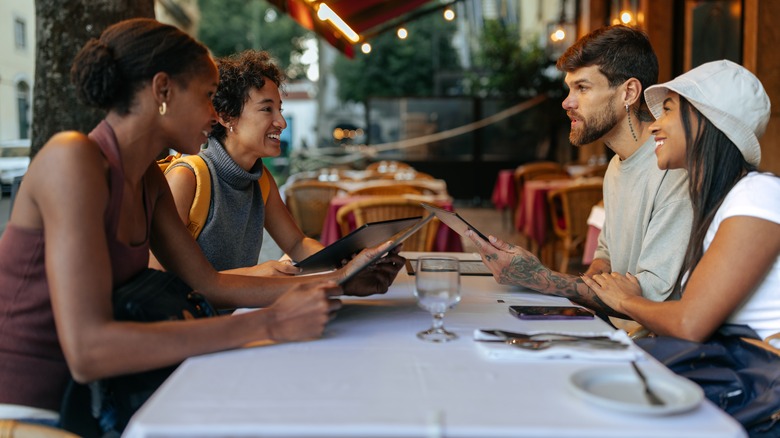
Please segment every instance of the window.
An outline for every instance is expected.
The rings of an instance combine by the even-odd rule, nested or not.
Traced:
[[[27,47],[26,36],[26,25],[24,20],[20,18],[16,18],[14,26],[15,38],[15,44],[18,49],[23,49]]]
[[[30,138],[30,113],[31,105],[30,86],[25,82],[19,82],[16,87],[17,93],[17,105],[19,128],[19,139],[26,139]]]

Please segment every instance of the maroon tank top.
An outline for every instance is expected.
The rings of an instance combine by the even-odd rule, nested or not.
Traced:
[[[68,369],[57,337],[45,269],[45,246],[43,229],[29,229],[9,224],[0,238],[0,402],[58,411],[69,375]],[[119,221],[124,177],[117,141],[111,126],[104,119],[88,136],[99,145],[109,165],[109,201],[105,214],[105,231],[110,253],[113,281],[115,287],[129,279],[148,265],[149,246],[148,242],[153,208],[146,175],[143,182],[143,195],[146,218],[146,239],[141,245],[131,246],[115,240]]]

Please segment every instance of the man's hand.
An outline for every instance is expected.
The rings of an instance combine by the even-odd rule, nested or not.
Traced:
[[[490,270],[498,283],[503,284],[519,285],[538,290],[539,285],[531,282],[532,278],[523,278],[527,274],[547,269],[541,263],[533,254],[521,247],[507,243],[491,235],[488,241],[482,240],[474,231],[469,230],[466,235],[475,245],[485,264]]]
[[[594,259],[588,269],[583,275],[589,278],[593,277],[595,275],[611,272],[611,264],[609,260],[597,258],[598,259]]]

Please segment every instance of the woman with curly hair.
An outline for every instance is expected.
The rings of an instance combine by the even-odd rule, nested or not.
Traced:
[[[298,268],[287,262],[273,261],[257,264],[263,241],[264,226],[283,251],[295,260],[302,260],[323,248],[319,242],[304,235],[284,205],[275,182],[270,178],[270,192],[265,203],[257,180],[267,171],[261,158],[278,156],[281,152],[280,135],[287,125],[282,113],[281,87],[285,79],[284,74],[267,52],[249,50],[218,60],[219,82],[213,101],[218,121],[212,127],[207,147],[199,154],[207,164],[212,180],[212,195],[208,216],[197,239],[206,256],[217,270],[260,276],[289,275],[299,272]],[[361,295],[384,292],[404,262],[395,252],[377,262],[379,268],[391,275],[375,275],[376,270],[365,270],[344,285],[346,292]],[[193,170],[187,163],[173,163],[166,174],[180,217],[185,224],[189,222],[188,215],[195,198],[197,181]]]

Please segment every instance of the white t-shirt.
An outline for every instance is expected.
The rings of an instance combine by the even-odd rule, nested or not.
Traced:
[[[751,216],[780,224],[780,178],[767,174],[751,172],[737,183],[727,195],[714,217],[703,242],[705,253],[709,247],[722,221],[733,216]],[[735,324],[746,324],[757,332],[762,339],[780,331],[780,255],[762,282],[730,316],[727,322]],[[780,346],[778,340],[774,340],[773,345]]]

